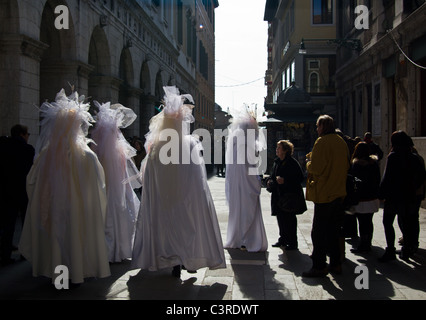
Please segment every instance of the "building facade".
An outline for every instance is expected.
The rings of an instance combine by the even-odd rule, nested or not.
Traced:
[[[182,93],[190,93],[195,101],[194,115],[196,119],[194,126],[214,130],[214,9],[220,4],[215,0],[0,0],[0,135],[8,135],[13,124],[20,123],[28,126],[31,134],[30,143],[35,144],[39,131],[39,113],[37,108],[42,102],[54,100],[56,94],[62,87],[70,94],[72,85],[80,95],[85,95],[89,101],[120,103],[134,110],[138,117],[134,124],[125,130],[125,135],[142,137],[147,133],[150,119],[159,109],[163,95],[162,86],[176,85]]]
[[[327,39],[334,39],[336,34],[336,0],[325,1],[317,0],[266,0],[264,20],[268,22],[268,69],[266,73],[266,83],[268,90],[267,103],[276,103],[280,94],[294,83],[311,95],[312,103],[324,105],[327,112],[334,113],[336,107],[334,78],[336,65],[336,45],[330,44]]]
[[[426,15],[426,5],[424,0],[414,0],[352,1],[339,1],[337,38],[358,38],[363,48],[359,53],[341,47],[337,54],[336,91],[338,102],[338,119],[344,132],[352,136],[361,136],[367,131],[372,132],[373,138],[387,155],[390,148],[390,137],[395,130],[404,130],[412,137],[417,148],[424,158],[426,154],[426,25],[423,20]],[[356,25],[357,20],[360,24]]]
[[[268,68],[266,72],[265,81],[268,91],[264,107],[269,119],[262,124],[268,128],[268,167],[270,167],[275,156],[276,142],[282,139],[289,139],[295,144],[295,156],[304,166],[305,156],[312,148],[316,138],[315,125],[317,117],[323,112],[335,116],[337,112],[336,108],[335,85],[336,55],[337,45],[330,40],[335,39],[337,16],[335,0],[324,1],[316,0],[266,0],[264,20],[268,22]]]

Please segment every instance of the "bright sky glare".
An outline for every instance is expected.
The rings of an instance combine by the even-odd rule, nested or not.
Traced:
[[[258,111],[263,110],[264,100],[267,94],[267,90],[264,84],[264,78],[267,67],[267,22],[263,20],[265,7],[265,0],[219,0],[219,5],[215,10],[215,33],[216,59],[215,63],[216,73],[215,101],[226,112],[228,107],[238,108],[246,104],[250,106],[257,104]]]

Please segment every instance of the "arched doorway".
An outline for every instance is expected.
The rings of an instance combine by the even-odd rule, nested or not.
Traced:
[[[124,48],[121,53],[120,57],[119,72],[120,84],[119,89],[118,102],[124,106],[133,109],[138,115],[138,110],[135,110],[133,92],[132,88],[133,78],[133,64],[131,54],[129,48]],[[134,132],[133,128],[135,127],[135,122],[130,126],[122,130],[125,137],[132,137]]]
[[[20,48],[16,45],[15,52],[11,53],[11,47],[6,50],[0,50],[0,61],[3,61],[0,65],[0,127],[1,129],[0,136],[5,135],[10,135],[10,129],[14,124],[19,122],[19,102],[20,100],[18,86],[19,88],[19,68],[20,70],[19,54]],[[8,36],[13,35],[11,34],[18,36],[20,32],[19,27],[19,10],[17,0],[0,0],[0,40],[3,46],[8,46]]]
[[[133,78],[133,65],[131,55],[129,49],[123,49],[121,53],[120,59],[119,70],[119,77],[121,81],[119,91],[119,103],[129,108],[129,102],[130,92],[129,92],[132,86]]]
[[[154,114],[154,100],[151,94],[151,74],[147,60],[142,65],[141,69],[140,78],[140,88],[142,89],[142,93],[140,97],[140,112],[139,116],[140,132],[141,139],[149,130],[149,122]]]
[[[112,97],[111,92],[111,63],[110,52],[107,38],[105,32],[100,26],[94,27],[91,37],[89,47],[89,53],[88,60],[89,64],[93,69],[89,75],[88,84],[88,96],[93,100],[103,103],[111,101]]]
[[[77,70],[78,66],[75,64],[76,56],[76,42],[74,28],[71,13],[69,16],[69,29],[55,29],[55,22],[56,16],[53,10],[60,5],[67,5],[66,1],[56,0],[48,0],[45,5],[42,14],[42,18],[40,28],[40,41],[48,45],[48,47],[42,55],[40,63],[40,104],[46,100],[52,101],[61,88],[65,89],[68,94],[72,91],[70,85],[78,87],[78,77]]]
[[[156,109],[162,104],[163,95],[164,97],[163,83],[162,78],[161,71],[158,71],[155,82],[155,100],[156,114],[160,112]]]

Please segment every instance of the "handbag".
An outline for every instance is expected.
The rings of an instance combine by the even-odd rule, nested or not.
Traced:
[[[303,213],[307,210],[307,206],[306,203],[302,190],[302,192],[298,193],[285,193],[279,197],[279,199],[277,203],[278,208],[285,213],[299,215]]]

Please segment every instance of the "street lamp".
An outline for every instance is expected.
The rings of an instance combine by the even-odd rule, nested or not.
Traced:
[[[340,47],[344,47],[357,51],[361,51],[362,47],[361,41],[358,39],[306,39],[302,38],[300,45],[299,54],[304,54],[308,53],[305,47],[305,41],[312,41],[327,42],[328,45],[337,44],[339,48]]]

